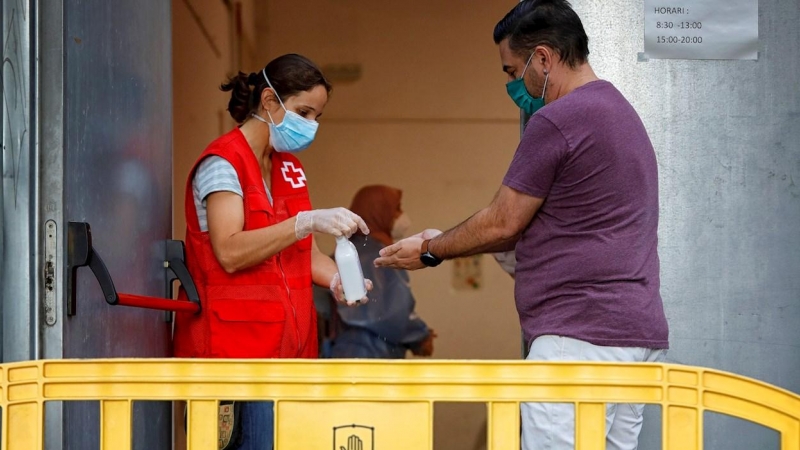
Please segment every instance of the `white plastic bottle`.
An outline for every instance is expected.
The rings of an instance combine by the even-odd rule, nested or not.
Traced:
[[[345,298],[349,305],[360,300],[366,296],[366,290],[365,283],[358,253],[354,244],[344,236],[338,236],[336,240],[335,259],[344,290]]]

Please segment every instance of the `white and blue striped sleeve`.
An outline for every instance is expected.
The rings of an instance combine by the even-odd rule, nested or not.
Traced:
[[[209,156],[199,163],[192,182],[194,202],[198,216],[198,219],[201,231],[207,231],[207,219],[206,200],[209,195],[215,192],[232,192],[243,197],[243,193],[238,176],[234,168],[228,161],[221,157],[217,156]]]

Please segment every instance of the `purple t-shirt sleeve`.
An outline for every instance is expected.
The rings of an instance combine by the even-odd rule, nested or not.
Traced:
[[[561,132],[551,121],[537,114],[531,117],[503,182],[504,185],[534,197],[546,198],[567,154],[568,144]]]

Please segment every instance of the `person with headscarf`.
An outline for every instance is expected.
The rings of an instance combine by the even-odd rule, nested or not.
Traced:
[[[405,358],[408,349],[418,356],[431,356],[433,349],[433,339],[436,335],[415,312],[415,300],[410,288],[407,271],[400,269],[375,268],[373,263],[382,248],[404,237],[410,226],[410,220],[401,207],[402,190],[382,185],[373,185],[361,188],[353,199],[350,210],[364,220],[370,231],[369,237],[358,231],[350,238],[358,250],[364,277],[373,281],[373,289],[369,296],[371,301],[355,308],[339,304],[337,308],[336,328],[331,347],[331,356],[335,358],[376,358],[399,359]]]

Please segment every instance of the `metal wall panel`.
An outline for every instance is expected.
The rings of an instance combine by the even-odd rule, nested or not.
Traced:
[[[2,134],[3,144],[3,150],[0,156],[0,361],[3,361],[2,350],[3,345],[2,332],[3,328],[2,301],[3,297],[2,292],[5,255],[4,250],[4,218],[5,200],[4,195],[5,173],[4,168],[5,150],[5,118],[3,113],[4,107],[0,107],[0,120],[3,124],[0,128]],[[3,14],[4,5],[0,5],[0,23],[5,23]],[[5,42],[4,33],[0,34],[0,47],[4,47],[3,43]],[[5,94],[0,102],[4,102],[0,106],[4,106],[5,98]]]
[[[3,113],[5,98],[5,94],[3,94],[0,107],[0,122],[2,122],[0,129],[2,134],[3,146],[2,154],[0,154],[0,361],[4,360],[2,351],[3,343],[2,332],[3,328],[2,299],[4,298],[2,289],[3,283],[3,274],[5,263],[4,242],[5,238],[4,233],[4,219],[5,199],[4,195],[5,173],[4,167],[5,151],[5,117]],[[0,24],[5,24],[4,13],[5,4],[0,5]],[[3,44],[5,41],[4,37],[6,33],[2,32],[0,35],[0,47],[5,48]]]
[[[85,221],[92,225],[95,246],[107,264],[119,291],[157,296],[164,296],[164,241],[171,237],[171,3],[154,0],[90,0],[2,0],[3,48],[3,118],[2,197],[0,288],[2,295],[3,362],[43,358],[150,357],[170,355],[170,328],[162,312],[107,306],[89,269],[79,269],[77,315],[67,317],[65,309],[66,275],[66,222]],[[47,404],[47,449],[83,449],[97,447],[99,418],[96,404]],[[171,404],[148,402],[134,407],[134,448],[169,448],[171,440]]]
[[[31,326],[38,329],[38,336],[41,342],[38,346],[37,358],[59,359],[64,356],[63,335],[65,318],[63,304],[66,281],[65,247],[64,194],[64,138],[64,9],[62,0],[39,0],[37,13],[36,80],[38,144],[36,148],[39,158],[39,219],[36,226],[42,227],[43,253],[38,266],[43,274],[38,288],[43,320],[33,322]],[[63,404],[59,402],[47,402],[46,407],[45,441],[47,450],[63,449]]]
[[[67,0],[65,4],[65,194],[65,214],[68,221],[83,221],[91,223],[95,248],[105,261],[119,291],[163,297],[165,283],[163,261],[165,250],[163,242],[171,237],[171,121],[171,3],[158,0]],[[153,357],[170,355],[169,323],[164,322],[164,312],[108,306],[89,270],[81,269],[79,273],[77,314],[66,320],[64,332],[64,356],[68,358],[107,356]],[[170,448],[170,404],[148,403],[135,408],[134,435],[145,438],[136,440],[136,448]],[[96,444],[97,408],[67,407],[65,437],[70,449],[92,448]]]
[[[4,0],[2,4],[3,75],[2,242],[2,281],[3,361],[66,357],[169,356],[169,327],[160,312],[107,307],[89,270],[80,270],[78,316],[66,317],[64,307],[66,221],[88,221],[93,225],[95,245],[104,257],[120,291],[160,296],[164,294],[163,243],[171,234],[171,59],[170,4],[156,1],[84,2]],[[47,448],[90,448],[96,439],[98,420],[91,405],[72,405],[62,415],[61,404],[48,404]],[[136,448],[168,448],[170,439],[170,405],[150,403],[135,407]],[[55,312],[46,320],[39,317],[49,308]]]
[[[35,100],[32,88],[33,84],[31,34],[34,29],[31,2],[21,0],[7,1],[2,4],[3,36],[3,159],[3,242],[2,279],[3,320],[2,329],[3,361],[21,361],[35,358],[35,327],[31,327],[36,315],[35,302],[37,231],[35,219],[37,200],[35,189],[36,180],[35,123]]]
[[[759,6],[759,60],[750,61],[639,60],[638,53],[643,50],[643,2],[631,0],[573,0],[590,38],[590,62],[599,76],[614,83],[632,103],[644,121],[657,152],[660,178],[660,223],[659,232],[663,299],[671,328],[669,361],[717,368],[751,376],[800,393],[800,241],[800,89],[797,84],[800,67],[800,10],[796,0],[761,0]],[[714,418],[706,423],[707,449],[777,449],[775,433],[756,427],[743,427],[733,421]],[[659,422],[651,420],[644,430],[640,449],[660,449]]]

